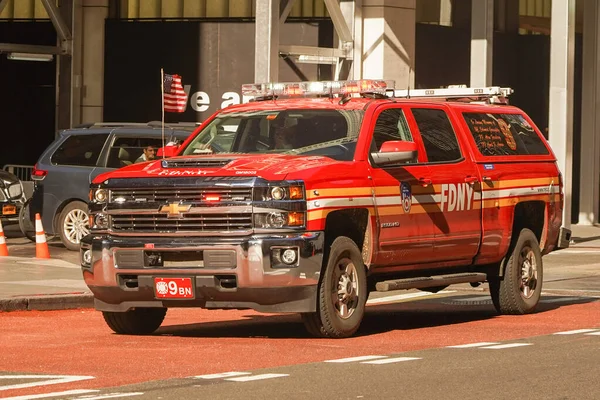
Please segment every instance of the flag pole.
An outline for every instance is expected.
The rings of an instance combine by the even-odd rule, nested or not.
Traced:
[[[164,149],[165,145],[165,138],[164,134],[165,122],[165,117],[164,96],[164,71],[162,67],[161,69],[161,94],[162,102],[161,100],[162,121],[161,128],[162,130],[161,135],[162,139],[163,155],[162,154],[164,160],[165,157],[165,153]]]

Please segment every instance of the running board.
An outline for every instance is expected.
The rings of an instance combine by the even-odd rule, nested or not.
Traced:
[[[418,289],[442,286],[447,286],[453,284],[465,283],[484,282],[487,280],[487,274],[483,273],[459,273],[455,274],[437,275],[426,277],[421,277],[384,281],[376,283],[376,290],[380,292],[407,289]]]

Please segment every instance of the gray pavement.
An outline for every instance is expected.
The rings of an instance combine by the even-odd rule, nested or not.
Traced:
[[[93,307],[93,298],[83,280],[78,261],[79,254],[65,249],[57,238],[48,237],[51,259],[40,259],[35,257],[35,244],[20,235],[18,227],[9,226],[4,228],[8,246],[9,257],[0,257],[0,311],[29,310],[49,310]],[[574,226],[571,248],[558,251],[544,257],[544,293],[569,296],[589,296],[600,297],[600,226]],[[487,284],[474,289],[467,284],[453,286],[453,290],[487,291]],[[394,293],[387,292],[386,296]]]

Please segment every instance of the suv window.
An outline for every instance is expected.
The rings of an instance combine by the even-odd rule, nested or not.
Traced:
[[[156,149],[162,146],[162,139],[158,138],[121,137],[117,137],[114,141],[110,149],[107,164],[107,168],[118,168],[133,164],[143,153],[143,149],[150,146]]]
[[[70,135],[58,148],[51,157],[52,164],[64,165],[85,166],[96,166],[100,154],[109,135],[107,134],[98,134],[94,135]]]
[[[427,156],[429,162],[449,162],[458,160],[462,157],[457,139],[451,123],[445,111],[440,109],[429,109],[413,108],[412,111],[423,140]]]
[[[463,116],[471,132],[480,153],[486,156],[537,155],[547,155],[549,152],[543,141],[535,130],[521,114],[463,113]]]
[[[377,119],[373,134],[373,142],[371,146],[372,151],[379,151],[383,143],[387,141],[413,141],[411,133],[403,111],[402,109],[394,108],[392,109],[386,109],[380,113]]]

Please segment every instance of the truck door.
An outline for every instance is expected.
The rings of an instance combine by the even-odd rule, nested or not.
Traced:
[[[433,194],[431,184],[432,177],[430,167],[418,161],[380,167],[372,164],[371,172],[374,188],[375,206],[379,243],[378,254],[374,262],[378,267],[425,263],[430,259],[433,249],[433,224],[427,213],[427,208],[433,204]],[[419,142],[412,133],[406,118],[404,109],[397,105],[385,105],[376,110],[373,126],[373,135],[370,152],[377,152],[384,142],[402,140]]]
[[[428,106],[411,107],[411,112],[423,141],[428,164],[432,172],[436,196],[436,208],[430,213],[434,226],[434,244],[433,259],[438,262],[449,262],[453,265],[469,264],[478,253],[481,237],[481,186],[476,165],[470,158],[470,153],[462,149],[448,114],[443,106]]]

